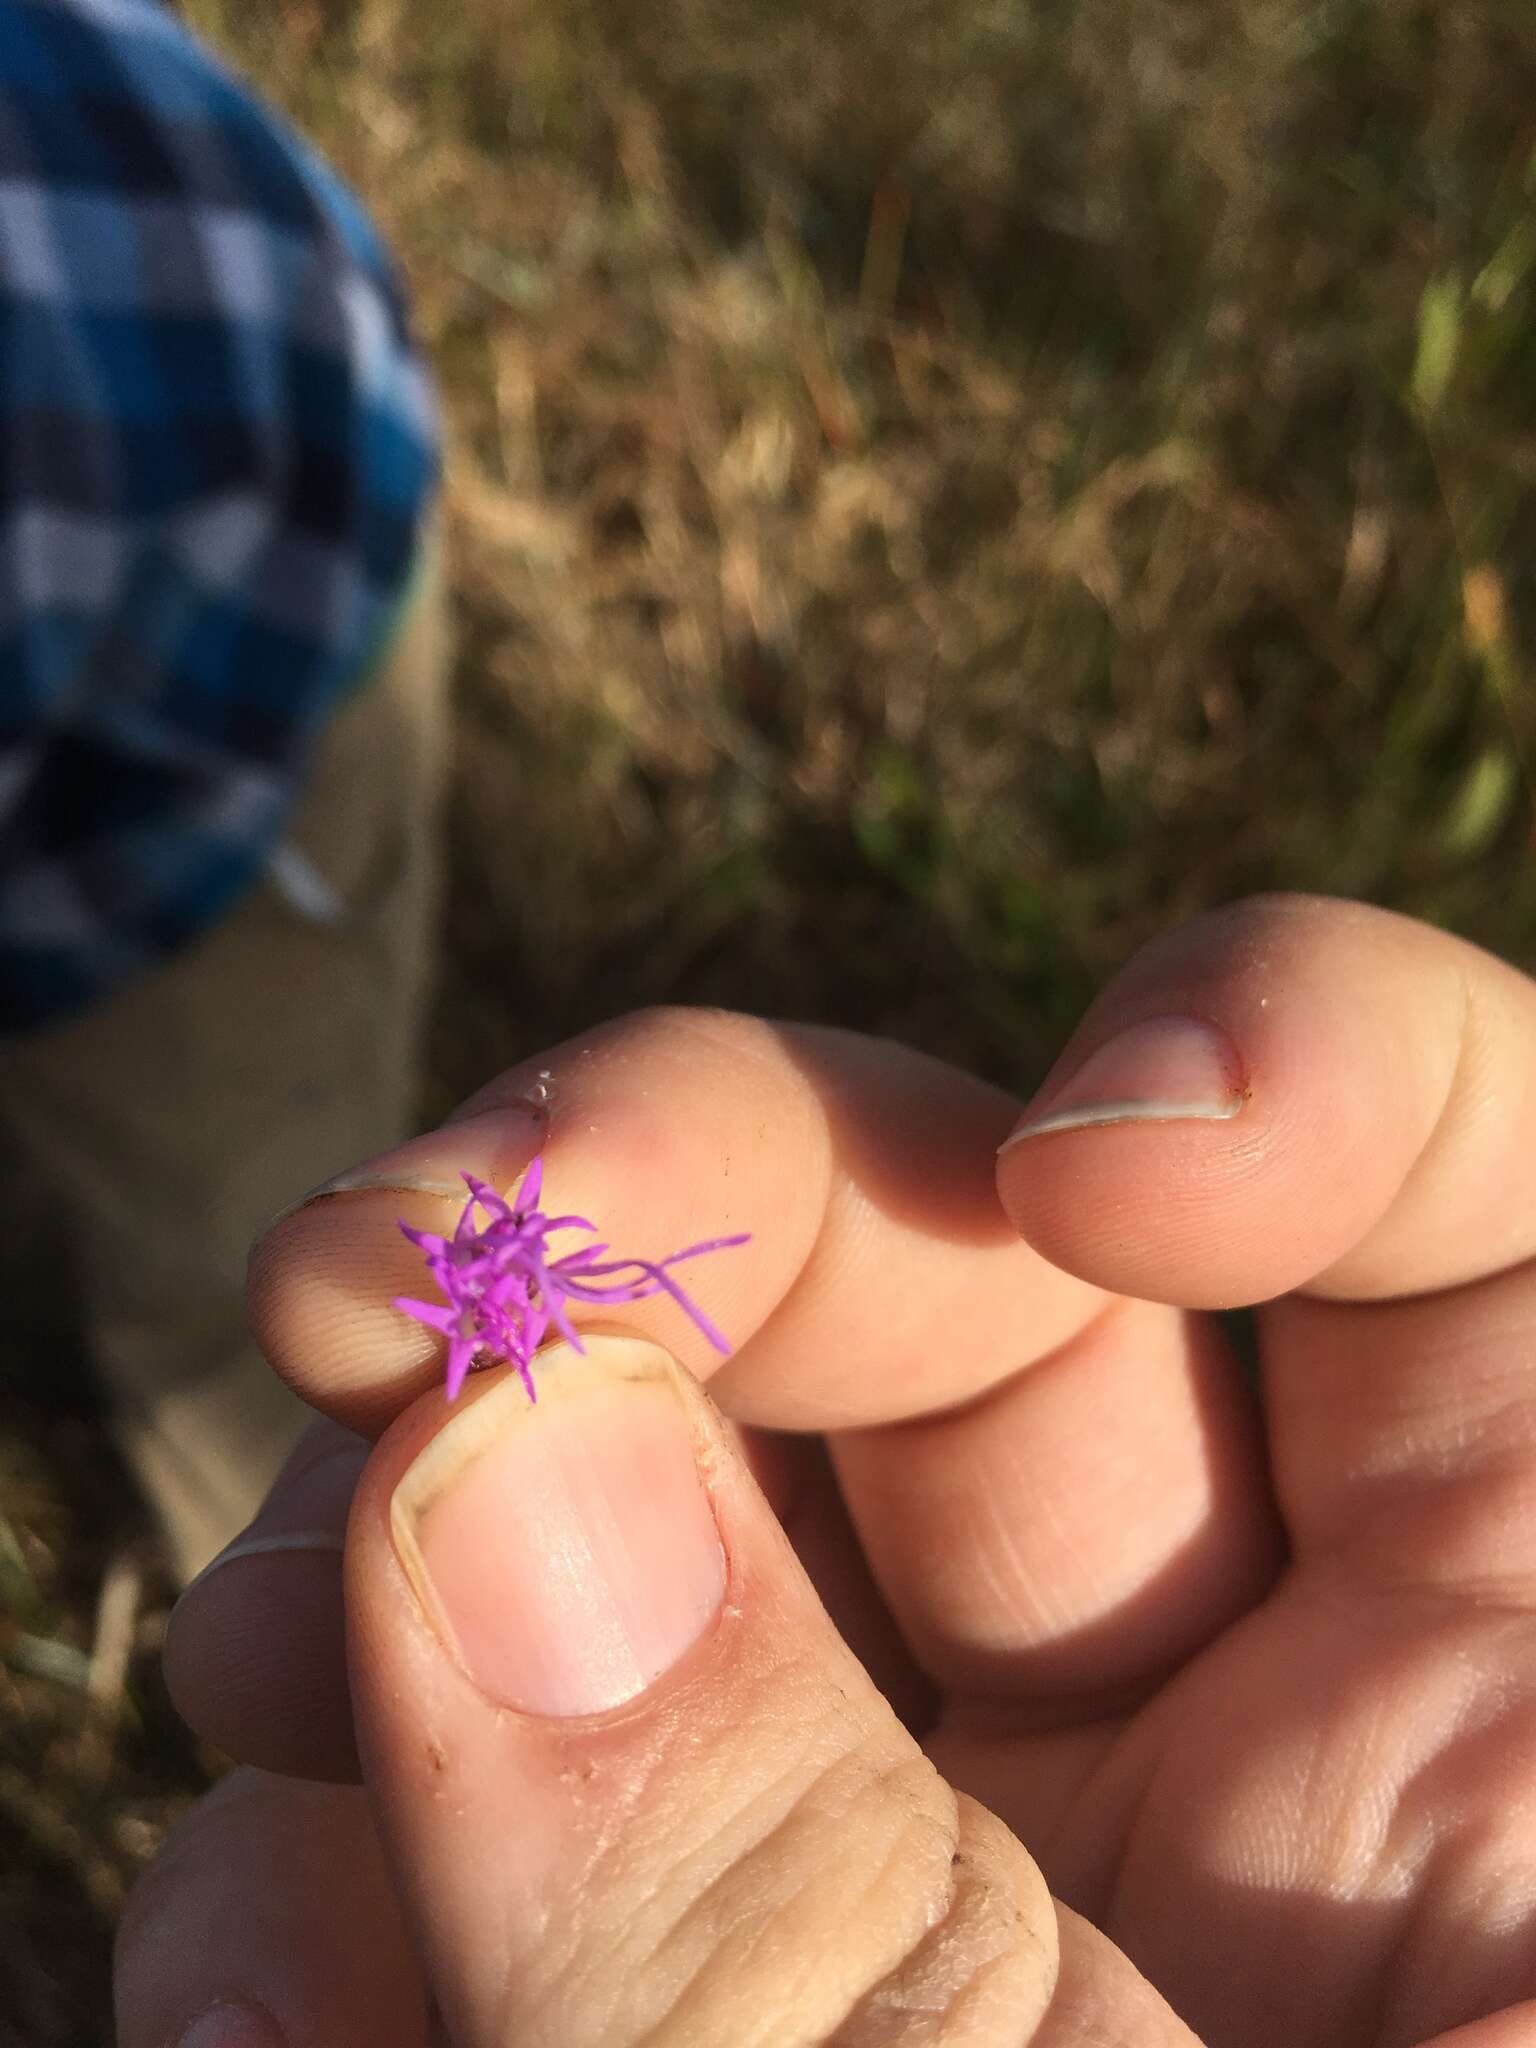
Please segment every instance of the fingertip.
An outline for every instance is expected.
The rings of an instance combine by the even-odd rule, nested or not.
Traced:
[[[1201,1310],[1251,1305],[1314,1282],[1362,1242],[1391,1207],[1440,1116],[1456,1057],[1456,1006],[1448,1001],[1444,936],[1362,906],[1301,897],[1255,899],[1200,919],[1148,947],[1099,998],[997,1157],[999,1201],[1022,1236],[1053,1264],[1114,1293]]]
[[[440,1339],[394,1306],[395,1299],[421,1291],[422,1259],[398,1226],[403,1221],[423,1230],[442,1230],[452,1222],[453,1203],[445,1197],[394,1187],[367,1187],[320,1197],[278,1221],[252,1249],[247,1267],[246,1306],[252,1332],[272,1366],[305,1400],[344,1426],[370,1439],[378,1436],[405,1404],[441,1377]]]
[[[1045,1136],[998,1158],[998,1198],[1022,1238],[1051,1264],[1111,1294],[1200,1311],[1250,1305],[1302,1282],[1326,1256],[1331,1235],[1313,1219],[1250,1214],[1263,1190],[1265,1147],[1261,1140],[1237,1150],[1227,1135],[1214,1140],[1198,1127],[1123,1123]]]
[[[1332,1204],[1321,1200],[1299,1205],[1286,1199],[1321,1142],[1306,1101],[1288,1092],[1271,1034],[1230,1013],[1226,1025],[1207,1018],[1135,1020],[1084,1055],[1071,1048],[1058,1067],[1069,1075],[1064,1084],[1053,1074],[998,1154],[996,1173],[1000,1203],[1022,1237],[1049,1262],[1112,1294],[1203,1311],[1247,1305],[1298,1285],[1335,1255],[1339,1232]]]
[[[114,1976],[116,2035],[122,2048],[205,2048],[311,2048],[311,2044],[367,2042],[370,2048],[426,2048],[433,2034],[426,1989],[387,1878],[365,1799],[357,1787],[319,1786],[244,1768],[228,1774],[181,1819],[134,1887],[116,1934]]]
[[[206,1742],[239,1762],[293,1777],[345,1782],[358,1776],[345,1662],[342,1564],[348,1507],[368,1454],[368,1444],[324,1420],[315,1423],[296,1447],[254,1522],[193,1581],[172,1611],[163,1660],[167,1686],[180,1713]]]
[[[273,1221],[251,1249],[247,1265],[246,1300],[249,1325],[273,1368],[313,1407],[370,1439],[379,1435],[402,1407],[440,1375],[440,1339],[395,1307],[395,1298],[420,1293],[422,1256],[401,1227],[437,1234],[451,1230],[463,1207],[466,1172],[500,1189],[521,1179],[545,1138],[548,1119],[543,1107],[515,1098],[468,1109],[452,1127],[429,1131],[340,1174]]]
[[[179,1713],[205,1742],[235,1761],[288,1777],[343,1783],[359,1778],[346,1668],[341,1550],[301,1545],[233,1559],[215,1577],[206,1577],[190,1587],[172,1614],[163,1657],[166,1686]]]

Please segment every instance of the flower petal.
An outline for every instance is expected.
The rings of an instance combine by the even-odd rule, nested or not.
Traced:
[[[563,1282],[567,1292],[575,1299],[596,1302],[641,1299],[658,1291],[666,1292],[687,1314],[712,1345],[724,1355],[730,1355],[732,1347],[713,1323],[661,1266],[645,1261],[636,1260],[631,1263],[646,1275],[645,1281],[626,1288],[609,1287],[600,1292],[586,1288],[581,1282],[568,1279]]]
[[[527,1169],[513,1199],[512,1208],[517,1215],[524,1215],[536,1211],[541,1193],[543,1180],[543,1163],[542,1154],[536,1154]]]
[[[595,1234],[597,1226],[588,1219],[575,1215],[565,1215],[560,1217],[539,1219],[543,1233],[548,1234],[558,1230],[578,1228]]]
[[[513,1221],[513,1210],[495,1188],[465,1171],[461,1176],[471,1191],[473,1200],[471,1206],[478,1204],[487,1215],[499,1222],[509,1223]]]
[[[399,1228],[409,1241],[416,1245],[430,1256],[446,1256],[450,1241],[440,1235],[419,1230],[400,1220]]]
[[[566,1270],[588,1270],[591,1261],[611,1249],[607,1243],[598,1243],[563,1255],[548,1265],[548,1272],[558,1274]],[[627,1266],[632,1262],[624,1260],[623,1265]]]
[[[448,1354],[446,1378],[446,1390],[448,1401],[456,1399],[473,1364],[476,1355],[480,1347],[476,1340],[457,1338],[451,1341]]]
[[[566,1304],[577,1302],[607,1307],[668,1293],[721,1354],[729,1355],[730,1343],[665,1270],[675,1264],[750,1241],[746,1233],[698,1243],[659,1261],[608,1258],[609,1243],[596,1242],[552,1260],[547,1257],[548,1239],[557,1231],[582,1230],[596,1237],[596,1224],[578,1215],[544,1216],[537,1207],[543,1184],[542,1155],[531,1161],[511,1201],[469,1172],[461,1175],[470,1195],[450,1239],[400,1224],[403,1234],[425,1254],[428,1269],[447,1305],[399,1297],[393,1306],[447,1337],[446,1396],[454,1400],[477,1361],[502,1360],[516,1367],[532,1400],[537,1398],[531,1367],[538,1347],[552,1328],[579,1352],[585,1348]]]
[[[395,1298],[391,1305],[396,1309],[412,1317],[420,1322],[445,1334],[451,1335],[457,1328],[460,1312],[452,1306],[436,1305],[408,1298]]]

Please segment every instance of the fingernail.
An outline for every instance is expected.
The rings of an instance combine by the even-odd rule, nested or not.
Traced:
[[[1048,1084],[1000,1148],[1002,1152],[1025,1139],[1050,1133],[1117,1123],[1231,1119],[1239,1112],[1248,1095],[1242,1062],[1232,1041],[1217,1025],[1196,1017],[1170,1016],[1146,1020],[1113,1037],[1063,1082]]]
[[[245,1538],[233,1542],[206,1564],[185,1587],[180,1597],[184,1598],[224,1566],[244,1558],[304,1552],[331,1552],[341,1555],[345,1548],[344,1536],[341,1531],[316,1529]]]
[[[518,1180],[540,1146],[546,1121],[534,1107],[516,1104],[501,1106],[424,1134],[341,1173],[300,1196],[266,1224],[261,1235],[295,1212],[323,1199],[366,1190],[420,1192],[463,1200],[467,1193],[460,1173],[466,1169],[500,1189]]]
[[[584,1357],[563,1346],[540,1355],[539,1400],[533,1404],[511,1372],[445,1426],[399,1481],[391,1507],[395,1546],[430,1623],[479,1689],[496,1702],[536,1715],[579,1716],[610,1710],[635,1698],[668,1671],[707,1630],[723,1602],[727,1574],[720,1538],[699,1469],[693,1428],[668,1355],[642,1340],[592,1335]]]
[[[347,1509],[372,1446],[349,1436],[311,1452],[307,1438],[290,1457],[253,1522],[216,1555],[197,1574],[182,1591],[182,1601],[222,1568],[243,1558],[301,1552],[344,1552]]]
[[[284,2036],[270,2016],[247,2004],[221,2001],[217,2006],[200,2014],[180,2037],[178,2048],[286,2048]]]

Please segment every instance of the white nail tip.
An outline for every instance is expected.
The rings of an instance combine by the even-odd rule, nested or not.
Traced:
[[[211,1560],[184,1589],[189,1592],[225,1565],[244,1557],[287,1553],[320,1552],[343,1553],[344,1537],[339,1532],[317,1529],[248,1539],[234,1543]]]
[[[463,1200],[465,1190],[462,1181],[398,1173],[359,1172],[340,1176],[309,1191],[278,1212],[263,1227],[257,1237],[264,1237],[280,1223],[314,1203],[327,1198],[352,1192],[382,1190],[403,1193],[423,1193]]]
[[[1190,1120],[1223,1121],[1236,1117],[1243,1105],[1242,1096],[1221,1104],[1169,1101],[1124,1101],[1065,1108],[1045,1115],[1011,1133],[998,1150],[999,1156],[1026,1139],[1057,1132],[1122,1123],[1168,1122]]]
[[[368,1190],[383,1190],[427,1193],[436,1195],[461,1196],[465,1193],[463,1181],[401,1173],[367,1172],[340,1176],[316,1189],[302,1199],[306,1203],[331,1195]]]

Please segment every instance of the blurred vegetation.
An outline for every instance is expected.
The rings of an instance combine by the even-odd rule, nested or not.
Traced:
[[[1039,1071],[1093,987],[1153,929],[1258,887],[1368,896],[1528,957],[1536,931],[1530,800],[1536,651],[1536,23],[1526,0],[1076,0],[667,0],[633,9],[602,0],[466,0],[439,21],[400,0],[295,0],[260,11],[196,0],[192,12],[372,196],[399,252],[446,386],[464,656],[452,946],[435,1063],[448,1093],[597,1016],[652,998],[707,1000],[889,1031],[1018,1084]]]
[[[639,1001],[711,1001],[889,1032],[1026,1088],[1062,1040],[1089,992],[1153,931],[1213,902],[1276,886],[1365,896],[1535,960],[1536,577],[1536,11],[1520,0],[800,0],[496,0],[188,1],[188,16],[291,113],[367,197],[397,250],[443,384],[461,649],[449,929],[428,1111],[523,1053]],[[0,1440],[0,1571],[12,1593],[0,1709],[27,1729],[24,1770],[0,1775],[0,1862],[13,1837],[43,1876],[1,1916],[32,1975],[0,1944],[0,2041],[12,1979],[32,2002],[18,2042],[92,2042],[101,1926],[199,1760],[175,1733],[152,1674],[165,1587],[143,1579],[118,1715],[89,1704],[123,1521],[111,1489],[80,1503],[78,1422],[41,1415]]]

